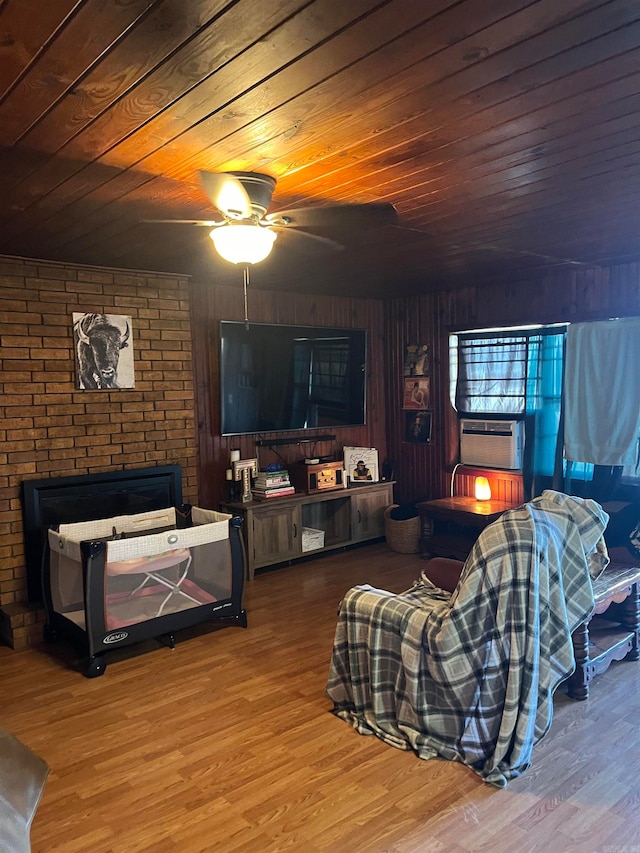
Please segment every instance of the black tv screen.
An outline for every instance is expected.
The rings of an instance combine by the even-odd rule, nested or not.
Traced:
[[[253,323],[220,321],[220,338],[221,435],[231,435],[300,430],[327,427],[363,425],[365,420],[366,356],[366,330]]]

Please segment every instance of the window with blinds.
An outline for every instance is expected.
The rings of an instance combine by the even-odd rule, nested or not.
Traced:
[[[527,440],[530,449],[529,464],[536,475],[552,476],[555,464],[562,399],[563,358],[566,327],[503,330],[462,333],[452,337],[450,353],[452,366],[452,403],[460,416],[509,416],[524,420]]]
[[[501,414],[522,415],[532,408],[551,400],[560,400],[562,392],[562,365],[566,328],[546,329],[464,333],[452,336],[452,346],[454,377],[452,401],[459,414]]]
[[[460,414],[507,414],[518,415],[524,413],[526,404],[527,372],[527,339],[523,337],[482,337],[462,335],[458,337],[458,372],[455,396],[455,406]]]

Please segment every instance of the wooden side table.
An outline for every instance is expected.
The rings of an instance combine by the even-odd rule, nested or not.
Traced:
[[[420,554],[426,558],[437,556],[448,557],[460,560],[465,560],[481,531],[508,510],[514,508],[515,504],[494,500],[480,501],[470,497],[451,497],[417,503],[417,508],[419,513],[421,526],[420,535]]]

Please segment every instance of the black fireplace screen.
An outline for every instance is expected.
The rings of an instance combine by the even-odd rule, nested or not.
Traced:
[[[22,481],[23,522],[28,599],[33,602],[42,601],[41,580],[41,565],[46,546],[47,529],[52,525],[86,521],[179,506],[182,502],[182,474],[180,466],[164,466],[76,476]]]

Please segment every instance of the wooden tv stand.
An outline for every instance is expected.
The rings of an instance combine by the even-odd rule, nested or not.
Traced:
[[[324,552],[384,536],[384,511],[393,501],[393,480],[313,493],[298,493],[294,495],[247,502],[226,502],[221,505],[222,511],[243,516],[245,521],[243,526],[248,578],[252,580],[257,569],[293,560],[305,556]],[[302,527],[324,531],[324,547],[311,551],[303,551]]]

